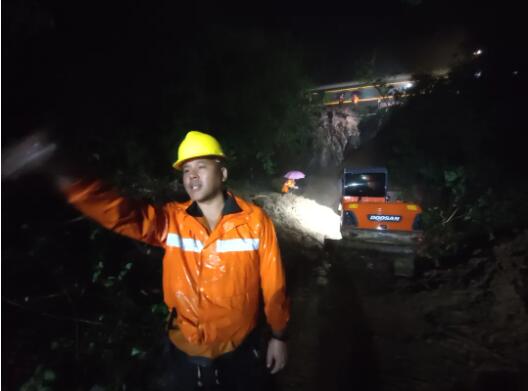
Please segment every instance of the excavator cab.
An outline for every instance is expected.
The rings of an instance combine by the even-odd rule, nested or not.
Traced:
[[[366,170],[350,169],[345,169],[342,179],[342,191],[343,197],[348,197],[349,201],[376,202],[383,202],[386,200],[387,188],[387,170],[382,168],[378,169],[370,169]]]
[[[327,240],[327,248],[337,256],[344,254],[349,254],[349,250],[359,251],[366,250],[389,254],[389,257],[379,256],[379,264],[388,263],[395,276],[409,277],[414,274],[414,266],[417,249],[423,235],[421,224],[421,207],[415,203],[403,201],[396,191],[389,190],[388,170],[383,167],[368,167],[366,168],[345,168],[340,179],[341,195],[339,205],[342,239],[337,241]]]
[[[412,232],[421,230],[421,215],[422,209],[414,203],[408,203],[390,196],[391,192],[388,191],[388,170],[383,167],[370,167],[366,168],[345,168],[341,178],[341,199],[340,203],[341,225],[341,231],[354,230],[366,230]]]

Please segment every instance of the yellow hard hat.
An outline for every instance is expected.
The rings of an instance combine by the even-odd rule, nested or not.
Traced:
[[[201,157],[215,157],[226,158],[218,141],[211,135],[198,131],[193,130],[188,132],[178,149],[178,157],[177,161],[173,163],[173,167],[179,170],[184,162],[190,159]]]

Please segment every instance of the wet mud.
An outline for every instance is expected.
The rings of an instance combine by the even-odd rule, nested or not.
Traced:
[[[518,296],[515,301],[507,284],[497,287],[508,276],[494,275],[496,290],[460,286],[460,277],[470,274],[475,278],[476,269],[461,268],[447,276],[428,279],[423,275],[412,278],[396,277],[392,266],[393,256],[375,251],[351,250],[344,254],[323,249],[312,252],[312,257],[298,258],[292,248],[286,247],[285,259],[291,283],[292,312],[289,366],[278,377],[278,390],[424,390],[431,391],[524,390],[528,382],[526,377],[528,342],[526,315]],[[512,324],[498,323],[500,315],[507,307],[501,295],[509,295],[508,306]],[[443,283],[429,285],[436,278]],[[481,265],[479,271],[485,276],[485,268]],[[489,268],[496,261],[489,259]]]

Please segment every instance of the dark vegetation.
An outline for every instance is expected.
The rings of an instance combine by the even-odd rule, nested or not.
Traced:
[[[149,20],[141,7],[128,9],[128,23],[115,30],[122,9],[79,9],[54,3],[46,9],[39,2],[3,2],[4,17],[3,64],[3,148],[38,126],[47,126],[72,158],[71,165],[88,165],[133,194],[155,200],[176,179],[169,167],[176,155],[176,146],[188,129],[213,130],[229,154],[233,177],[261,180],[296,162],[301,165],[310,158],[315,107],[307,105],[303,93],[312,83],[304,68],[302,53],[284,35],[215,24],[212,15],[205,16],[203,30],[191,24],[183,13],[176,18],[162,9]],[[106,232],[66,205],[44,176],[32,175],[2,185],[2,356],[3,368],[2,385],[6,390],[87,389],[97,384],[114,390],[152,387],[160,367],[161,336],[166,312],[162,304],[160,251]],[[416,186],[422,195],[429,245],[426,256],[438,260],[451,259],[473,240],[488,240],[526,228],[528,186],[525,173],[525,144],[519,141],[524,131],[526,74],[522,68],[521,54],[491,37],[482,34],[483,56],[461,60],[446,79],[422,75],[405,105],[392,109],[377,137],[371,141],[384,151],[393,180],[404,189]]]
[[[528,193],[524,160],[524,143],[520,142],[524,126],[524,104],[519,95],[526,83],[526,76],[520,75],[521,63],[514,50],[507,52],[491,45],[484,48],[483,54],[458,62],[447,77],[415,76],[419,81],[404,104],[391,112],[380,134],[374,141],[387,158],[393,181],[419,199],[428,210],[424,214],[424,223],[428,229],[430,251],[439,256],[453,255],[463,250],[465,245],[485,237],[491,240],[497,235],[525,228],[528,205],[524,201]]]

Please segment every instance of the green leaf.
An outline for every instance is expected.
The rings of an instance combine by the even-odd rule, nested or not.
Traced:
[[[101,273],[101,270],[97,270],[93,273],[92,278],[92,282],[94,283],[98,280]]]
[[[43,376],[44,380],[50,382],[50,381],[54,381],[56,378],[56,376],[53,370],[48,369],[44,371]]]

